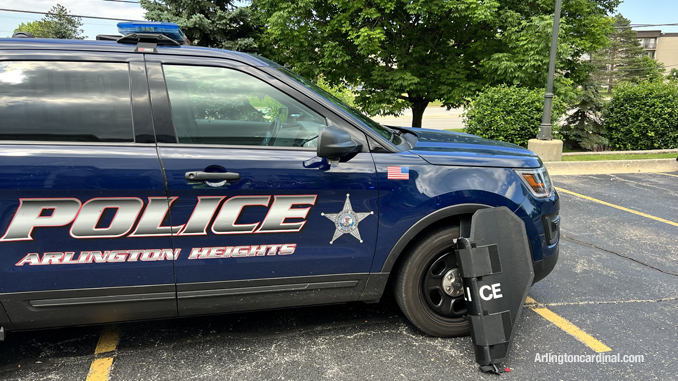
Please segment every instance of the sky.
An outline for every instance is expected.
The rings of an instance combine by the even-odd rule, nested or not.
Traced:
[[[144,10],[137,4],[115,1],[93,0],[0,0],[0,9],[5,9],[46,12],[57,2],[66,7],[74,15],[103,17],[136,20],[143,20]],[[678,0],[626,0],[618,7],[618,12],[620,12],[634,24],[664,24],[673,23],[678,24]],[[0,36],[11,36],[12,32],[20,23],[33,21],[41,19],[44,15],[23,13],[0,11]],[[88,39],[94,39],[97,34],[117,34],[116,26],[117,21],[102,20],[83,18],[83,28]],[[654,30],[658,29],[664,32],[678,33],[678,25],[641,28],[638,30]],[[133,2],[138,0],[120,0]]]
[[[625,0],[618,8],[618,12],[622,14],[625,18],[630,19],[632,24],[678,24],[678,0]],[[673,26],[661,26],[642,28],[634,28],[638,30],[660,30],[666,33],[678,33],[678,25]]]
[[[0,9],[6,9],[32,11],[47,12],[58,3],[67,8],[72,15],[90,16],[136,20],[143,20],[144,10],[137,4],[113,1],[95,0],[25,0],[21,1],[13,0],[0,0]],[[12,32],[20,23],[40,20],[45,15],[0,11],[0,36],[11,36]],[[84,33],[89,39],[94,39],[99,34],[117,34],[116,21],[82,18]],[[138,1],[136,0],[123,0],[127,1]]]

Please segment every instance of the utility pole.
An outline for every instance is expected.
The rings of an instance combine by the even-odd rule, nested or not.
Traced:
[[[532,151],[538,155],[543,162],[562,161],[562,154],[563,144],[562,140],[553,139],[551,122],[553,99],[553,86],[555,71],[555,63],[556,59],[562,0],[556,0],[554,18],[550,56],[547,85],[545,96],[543,115],[542,121],[536,138],[528,140],[528,149]]]
[[[548,74],[547,87],[545,97],[542,122],[537,137],[540,140],[552,140],[552,126],[551,122],[553,98],[553,86],[555,71],[555,65],[557,50],[557,45],[559,30],[562,0],[556,0],[552,37],[550,55]]]

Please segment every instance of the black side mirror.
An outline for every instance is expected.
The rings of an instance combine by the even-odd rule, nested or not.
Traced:
[[[359,144],[353,141],[349,133],[337,127],[329,126],[323,129],[318,137],[317,156],[320,157],[330,159],[339,159],[354,152],[359,148]]]

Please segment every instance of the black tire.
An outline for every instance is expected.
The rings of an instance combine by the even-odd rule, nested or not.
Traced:
[[[437,337],[453,337],[469,335],[469,324],[466,317],[465,303],[463,295],[453,297],[444,292],[441,287],[435,287],[439,275],[442,284],[442,277],[456,266],[456,259],[454,255],[453,247],[460,231],[458,226],[449,226],[435,229],[419,239],[406,255],[398,271],[395,286],[395,298],[400,308],[414,326],[429,335]]]

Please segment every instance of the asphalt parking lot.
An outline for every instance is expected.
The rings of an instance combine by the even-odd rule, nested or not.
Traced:
[[[340,379],[410,380],[493,379],[499,376],[482,374],[475,363],[470,338],[442,339],[428,337],[411,327],[391,297],[371,306],[361,303],[256,313],[122,324],[118,326],[73,328],[11,333],[0,346],[0,380],[82,380],[89,379],[132,380],[211,380],[224,379],[257,380],[267,379],[294,380]],[[513,371],[498,377],[525,379],[675,379],[678,340],[678,172],[612,175],[558,176],[553,179],[561,194],[562,237],[560,261],[552,274],[532,288],[529,303],[523,313],[507,364]],[[642,356],[642,362],[571,363],[565,355],[598,355]],[[550,362],[535,361],[544,354],[554,356]]]

